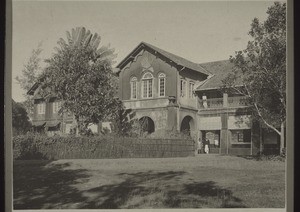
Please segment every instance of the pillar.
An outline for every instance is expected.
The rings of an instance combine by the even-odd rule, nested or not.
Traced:
[[[178,105],[176,103],[176,98],[174,97],[169,97],[169,105],[167,107],[167,124],[166,129],[169,131],[177,130],[178,123],[177,119],[178,109]]]
[[[229,152],[230,143],[229,139],[228,130],[228,114],[226,113],[222,113],[221,116],[221,124],[220,141],[220,153],[223,154],[228,154]]]

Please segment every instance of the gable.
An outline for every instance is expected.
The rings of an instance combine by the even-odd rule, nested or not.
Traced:
[[[207,76],[211,74],[211,73],[207,71],[200,65],[187,60],[179,56],[173,54],[147,43],[143,42],[142,42],[131,52],[130,52],[128,56],[123,59],[116,67],[120,69],[121,72],[127,65],[136,60],[136,57],[138,57],[141,51],[147,51],[154,55],[155,57],[159,57],[159,58],[172,66],[176,67],[178,71],[185,69],[187,69],[190,71],[194,71],[202,74]]]

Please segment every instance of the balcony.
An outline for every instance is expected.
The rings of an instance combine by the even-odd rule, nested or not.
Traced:
[[[233,107],[246,107],[247,105],[247,101],[246,97],[229,97],[225,98],[218,98],[208,99],[206,100],[207,106],[205,104],[203,100],[199,99],[198,102],[198,109],[202,110],[209,109],[213,109]],[[225,102],[226,100],[227,98],[227,102]]]
[[[169,101],[168,97],[163,97],[165,98],[152,98],[146,99],[128,100],[123,100],[124,106],[127,108],[135,109],[148,108],[165,107],[169,105]]]

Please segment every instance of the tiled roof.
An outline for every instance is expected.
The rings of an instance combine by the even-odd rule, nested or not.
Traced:
[[[206,75],[210,75],[212,74],[200,65],[196,63],[190,61],[186,59],[171,53],[161,49],[157,47],[152,45],[145,42],[141,42],[132,52],[117,65],[117,68],[123,68],[129,61],[130,56],[132,56],[136,51],[137,50],[145,46],[155,51],[165,57],[176,63],[176,64],[190,69],[204,74]]]
[[[204,90],[217,89],[223,86],[223,84],[222,80],[226,78],[229,73],[233,72],[234,68],[234,65],[228,60],[221,60],[223,61],[219,61],[204,63],[200,64],[202,67],[213,74],[213,76],[212,76],[196,88],[196,90],[200,90],[198,91]],[[235,83],[236,85],[240,84],[240,81],[238,79]]]

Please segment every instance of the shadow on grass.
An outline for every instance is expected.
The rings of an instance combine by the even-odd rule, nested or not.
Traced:
[[[238,155],[240,156],[235,156],[238,157],[243,158],[248,160],[263,161],[280,161],[284,162],[285,161],[285,157],[284,157],[280,155],[251,155],[253,156],[249,155]]]
[[[74,185],[88,182],[90,177],[85,169],[70,170],[66,169],[70,165],[69,163],[59,164],[54,164],[47,161],[26,161],[17,161],[14,165],[14,209],[58,209],[62,208],[93,209],[109,209],[132,208],[192,208],[213,207],[217,208],[222,207],[245,207],[240,199],[234,196],[230,190],[219,187],[214,181],[196,182],[187,183],[182,177],[187,173],[182,171],[154,172],[122,173],[113,176],[124,180],[119,183],[111,184],[106,184],[87,190],[78,190]]]
[[[199,208],[203,207],[232,208],[244,208],[241,199],[234,197],[230,190],[218,187],[213,181],[185,184],[181,184],[182,178],[180,177],[186,173],[181,171],[177,172],[170,171],[168,172],[150,172],[141,172],[133,174],[119,174],[119,176],[125,176],[126,180],[118,184],[100,186],[89,190],[88,192],[95,194],[92,203],[88,208],[114,209],[127,208]]]
[[[89,177],[83,172],[87,171],[82,169],[78,170],[63,170],[70,165],[69,163],[59,164],[51,164],[51,161],[14,161],[13,184],[14,209],[40,209],[59,208],[72,207],[73,204],[84,200],[80,192],[71,186],[76,183],[76,179],[83,179]]]

